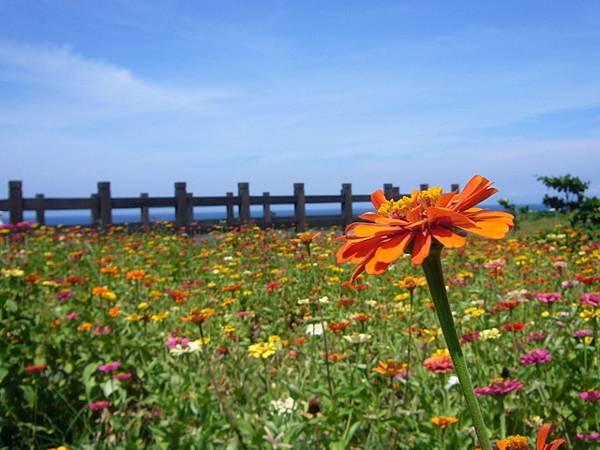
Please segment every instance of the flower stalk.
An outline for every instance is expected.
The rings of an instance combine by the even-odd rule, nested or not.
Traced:
[[[465,358],[461,348],[457,334],[446,291],[441,262],[441,246],[436,245],[431,248],[430,253],[424,260],[422,265],[444,337],[460,383],[482,450],[491,450],[491,445],[488,434],[477,398],[474,393],[472,382],[467,368]]]

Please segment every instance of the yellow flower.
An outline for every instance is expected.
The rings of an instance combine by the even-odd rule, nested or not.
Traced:
[[[227,334],[232,333],[237,329],[235,326],[231,325],[223,325],[222,328],[223,332]]]
[[[472,307],[465,309],[464,312],[467,315],[475,317],[478,317],[484,314],[485,312],[485,310],[473,307]]]
[[[1,270],[2,276],[7,278],[12,277],[20,277],[24,276],[24,271],[20,269],[13,268],[11,269],[3,269]]]
[[[410,294],[405,292],[406,293],[403,293],[399,294],[394,297],[394,300],[399,301],[403,301],[409,298],[410,296]]]
[[[263,342],[251,345],[250,345],[248,349],[248,354],[253,357],[257,358],[261,358],[265,359],[275,354],[277,349],[276,345],[272,342]]]
[[[150,304],[146,302],[142,302],[137,305],[138,310],[139,309],[146,309],[150,307]]]
[[[481,331],[480,336],[481,340],[487,340],[496,339],[501,335],[500,331],[496,328],[490,328],[492,329],[488,329]]]
[[[150,319],[153,321],[162,321],[169,317],[170,316],[170,312],[166,311],[161,313],[151,315]]]

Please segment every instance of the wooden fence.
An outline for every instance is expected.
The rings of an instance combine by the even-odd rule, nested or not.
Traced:
[[[293,188],[293,195],[272,195],[268,192],[258,195],[250,195],[249,183],[238,183],[237,195],[230,191],[224,196],[195,196],[186,190],[186,182],[175,182],[173,197],[150,197],[146,192],[137,197],[112,198],[109,182],[98,182],[97,192],[89,197],[69,198],[47,198],[42,194],[38,194],[33,198],[24,198],[22,181],[9,181],[9,199],[0,199],[0,211],[8,211],[11,223],[15,224],[23,221],[25,211],[35,211],[37,224],[45,225],[45,211],[56,210],[90,210],[93,226],[106,227],[113,223],[112,213],[114,209],[140,209],[140,225],[150,226],[149,208],[175,208],[175,227],[194,227],[204,229],[224,222],[228,226],[236,226],[246,223],[253,222],[263,227],[286,227],[295,226],[298,231],[303,231],[309,226],[323,226],[346,225],[354,220],[353,203],[370,202],[370,194],[358,195],[352,193],[351,183],[343,183],[339,195],[305,195],[304,183],[294,183]],[[226,211],[224,219],[194,221],[193,216],[194,207],[213,207],[225,205]],[[306,204],[326,204],[340,204],[340,215],[306,215]],[[295,215],[279,217],[271,211],[271,205],[293,205]],[[386,197],[397,199],[408,194],[401,194],[399,188],[388,182],[382,186]],[[262,217],[251,217],[251,205],[262,205]],[[460,185],[452,183],[451,190],[458,191]],[[427,189],[428,184],[420,184],[420,190]],[[237,207],[238,215],[234,214]]]

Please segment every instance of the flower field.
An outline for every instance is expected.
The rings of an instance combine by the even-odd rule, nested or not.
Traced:
[[[189,236],[167,226],[134,233],[117,227],[105,233],[83,228],[6,228],[0,231],[0,448],[148,448],[441,449],[474,449],[475,436],[421,269],[406,255],[379,276],[362,275],[351,284],[352,264],[336,264],[340,229],[303,234],[250,227],[239,230],[216,230],[205,236]],[[509,236],[502,240],[470,239],[462,249],[444,249],[443,261],[448,295],[471,377],[493,442],[511,435],[524,435],[532,446],[543,422],[555,425],[550,438],[565,438],[565,448],[585,449],[600,445],[600,354],[597,343],[600,314],[600,245],[588,231],[561,228],[523,237]]]

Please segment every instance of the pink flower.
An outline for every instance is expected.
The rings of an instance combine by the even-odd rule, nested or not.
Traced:
[[[537,295],[537,299],[542,302],[545,303],[553,303],[559,301],[561,298],[561,294],[558,292],[552,292],[550,293],[538,293]]]
[[[110,402],[106,401],[107,400],[103,400],[101,401],[93,402],[88,405],[90,410],[95,411],[97,411],[111,407],[110,406]]]
[[[600,433],[596,432],[592,432],[594,433],[587,434],[577,433],[575,437],[579,440],[600,441]]]
[[[548,349],[535,349],[520,357],[520,363],[523,365],[537,365],[551,361],[552,357]]]
[[[99,366],[98,370],[101,372],[106,373],[112,372],[117,370],[122,366],[121,362],[117,361],[113,362],[110,362]]]
[[[584,400],[589,401],[595,402],[600,400],[600,390],[590,390],[582,392],[577,395]]]
[[[451,358],[447,356],[443,356],[439,357],[432,357],[428,358],[424,361],[423,366],[428,370],[433,373],[447,373],[453,371],[453,366]]]
[[[67,316],[68,319],[73,320],[77,319],[77,318],[79,314],[75,312],[71,312],[73,313],[69,313]]]
[[[583,330],[578,330],[574,331],[571,335],[576,338],[579,338],[589,336],[593,334],[593,330],[591,329],[581,329]]]
[[[511,392],[522,389],[525,386],[517,380],[506,380],[500,379],[494,381],[489,385],[484,387],[476,388],[475,387],[474,391],[477,396],[485,395],[494,396],[501,395],[505,395]]]
[[[597,307],[600,303],[600,294],[596,294],[589,293],[581,295],[580,300],[579,299],[580,304],[588,306]]]
[[[467,343],[476,341],[480,339],[480,332],[478,331],[473,331],[475,332],[468,333],[462,336],[461,339],[461,343]]]
[[[532,341],[542,341],[547,337],[547,333],[541,332],[531,332],[533,333],[529,333],[526,337],[527,340],[531,342]]]
[[[191,339],[189,338],[182,338],[177,336],[173,336],[173,337],[168,338],[165,344],[167,348],[172,349],[178,346],[185,347],[187,346]]]
[[[130,372],[120,372],[122,373],[118,373],[112,376],[113,379],[120,380],[126,380],[132,377],[132,373]]]

